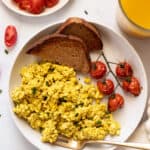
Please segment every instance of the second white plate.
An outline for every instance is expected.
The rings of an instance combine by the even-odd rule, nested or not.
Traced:
[[[33,17],[40,17],[49,15],[57,11],[66,5],[69,1],[70,0],[59,0],[58,4],[57,4],[51,8],[46,8],[42,13],[38,14],[33,14],[25,11],[21,9],[16,5],[15,4],[12,0],[2,0],[3,4],[9,9],[16,13],[24,16]]]

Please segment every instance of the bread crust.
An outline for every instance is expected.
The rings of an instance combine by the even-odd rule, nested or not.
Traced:
[[[75,70],[80,71],[84,73],[88,73],[90,70],[90,59],[87,48],[86,44],[84,43],[82,39],[78,38],[79,37],[65,35],[57,34],[56,33],[54,34],[48,35],[43,37],[36,42],[28,49],[27,54],[30,54],[38,56],[44,59],[45,60],[51,61],[55,63],[55,62],[51,57],[53,56],[48,56],[48,54],[52,55],[52,54],[48,52],[53,51],[53,49],[56,49],[59,54],[58,46],[60,50],[60,51],[64,50],[65,52],[65,47],[62,47],[62,43],[65,43],[66,47],[72,48],[72,53],[74,50],[75,49],[79,49],[80,51],[78,52],[79,54],[81,50],[82,55],[81,62],[84,64],[78,64],[83,67],[79,68],[81,67],[74,67],[73,64],[78,65],[75,63],[81,63],[79,62],[73,62],[69,64],[66,64],[61,61],[60,63],[58,58],[58,60],[56,60],[57,63],[63,64],[61,65],[66,65],[70,67],[73,67]],[[63,60],[63,57],[64,57],[62,52],[60,53],[63,55],[61,56],[56,56],[59,57],[57,58],[62,57]],[[53,54],[56,55],[58,55],[54,53],[56,52],[54,50]],[[68,58],[64,58],[67,61]],[[49,47],[53,47],[52,49]],[[69,58],[69,53],[68,56]]]
[[[103,44],[101,39],[101,35],[98,29],[92,24],[83,19],[76,17],[72,17],[68,19],[57,29],[56,33],[63,34],[71,35],[71,34],[80,38],[84,41],[87,45],[88,51],[99,50],[101,50],[103,48]],[[90,42],[90,38],[89,36],[89,40],[88,44],[86,41],[87,41],[86,32],[85,35],[82,35],[78,34],[78,31],[73,31],[75,32],[71,31],[70,34],[68,30],[66,34],[65,31],[66,29],[69,30],[68,28],[75,24],[77,25],[84,26],[90,33],[91,31],[92,36],[93,34],[96,40],[94,41],[97,43]]]

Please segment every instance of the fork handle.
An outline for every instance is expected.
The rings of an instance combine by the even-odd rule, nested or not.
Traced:
[[[145,150],[150,150],[150,144],[138,143],[123,142],[117,142],[113,141],[115,142],[106,141],[102,141],[96,140],[98,141],[87,141],[87,143],[97,143],[106,144],[118,146],[121,146],[133,148]]]

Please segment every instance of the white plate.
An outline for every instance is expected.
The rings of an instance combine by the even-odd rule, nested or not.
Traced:
[[[147,115],[148,117],[144,125],[145,125],[146,132],[147,134],[147,138],[144,140],[149,140],[150,143],[150,97],[148,101],[147,111]]]
[[[5,6],[16,13],[17,13],[24,16],[33,17],[39,17],[49,15],[55,12],[65,6],[69,1],[70,0],[59,0],[58,4],[57,4],[51,8],[46,8],[42,13],[38,14],[33,14],[25,11],[21,9],[11,0],[2,0],[2,1],[5,5]]]
[[[111,138],[106,138],[115,141],[124,141],[128,139],[128,138],[134,131],[138,125],[143,115],[146,104],[148,92],[147,85],[147,80],[144,68],[142,63],[138,55],[134,49],[124,38],[117,34],[113,31],[106,27],[95,23],[96,27],[101,31],[104,48],[104,52],[107,57],[110,61],[117,62],[125,60],[129,62],[133,67],[135,76],[139,79],[140,82],[143,89],[142,88],[141,94],[137,97],[132,96],[123,92],[120,88],[116,90],[123,95],[125,99],[125,107],[114,113],[114,115],[115,119],[120,122],[120,123],[122,127],[120,136],[118,136]],[[39,32],[31,39],[25,45],[16,58],[16,59],[12,68],[12,70],[10,78],[9,91],[12,91],[13,88],[20,84],[20,79],[19,72],[22,67],[35,61],[36,61],[36,57],[32,56],[26,55],[26,51],[28,47],[29,46],[40,37],[47,34],[54,32],[60,24],[58,23],[56,24],[51,26],[44,29]],[[11,98],[10,99],[10,106],[13,118],[17,126],[20,130],[23,135],[34,145],[40,149],[43,150],[50,150],[54,149],[61,150],[65,148],[54,146],[50,144],[42,143],[40,140],[40,133],[39,133],[31,128],[28,124],[21,119],[20,119],[12,112],[13,104]],[[97,150],[101,147],[98,145],[95,144],[88,146],[84,149],[90,150],[91,149]],[[91,54],[93,60],[98,54],[98,52],[95,52]],[[111,75],[110,78],[112,78]],[[113,148],[108,148],[111,149]]]

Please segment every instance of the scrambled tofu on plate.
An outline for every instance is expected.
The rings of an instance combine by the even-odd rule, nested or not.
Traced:
[[[71,68],[65,66],[54,64],[48,62],[44,62],[39,64],[35,63],[25,67],[23,67],[20,74],[22,79],[20,86],[15,88],[12,92],[12,97],[14,104],[14,111],[16,115],[23,119],[27,121],[32,128],[37,130],[41,132],[43,142],[48,142],[52,143],[56,141],[59,135],[61,135],[78,140],[91,139],[95,140],[100,139],[104,139],[108,135],[118,135],[120,131],[120,126],[117,121],[115,121],[111,113],[107,112],[107,105],[101,102],[103,96],[98,90],[96,86],[92,84],[83,84],[78,80],[76,76],[76,72]]]

